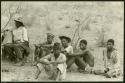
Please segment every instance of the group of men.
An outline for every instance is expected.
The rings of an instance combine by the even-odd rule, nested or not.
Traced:
[[[73,47],[69,44],[71,41],[71,39],[69,37],[65,36],[59,36],[60,40],[61,40],[61,44],[57,42],[53,43],[54,37],[54,35],[50,33],[47,33],[47,42],[42,44],[37,45],[39,46],[41,51],[38,52],[48,51],[47,52],[45,52],[49,54],[41,55],[41,59],[39,59],[37,65],[36,63],[37,69],[36,77],[37,79],[41,71],[45,69],[46,70],[50,69],[50,72],[54,71],[53,70],[53,68],[56,67],[57,71],[59,71],[59,72],[57,73],[56,73],[58,77],[58,74],[60,72],[60,73],[59,78],[61,74],[61,78],[64,79],[66,75],[66,70],[68,71],[74,62],[78,67],[78,70],[84,72],[88,66],[93,67],[94,67],[94,57],[91,53],[87,48],[87,41],[83,39],[84,40],[81,40],[79,45],[80,49],[78,53],[74,53],[73,51]],[[53,76],[49,75],[51,76],[49,77],[54,77],[52,73],[52,75]],[[58,66],[55,66],[56,64]],[[54,67],[53,66],[51,65],[54,65]],[[54,72],[55,73],[55,69]],[[49,53],[48,52],[49,50]],[[45,67],[46,66],[48,67]]]
[[[38,68],[37,69],[35,77],[37,79],[42,71],[45,71],[49,78],[55,80],[64,80],[66,76],[66,72],[69,71],[71,66],[75,63],[78,68],[78,71],[82,72],[86,72],[88,69],[88,68],[90,69],[89,72],[92,73],[95,71],[93,70],[94,64],[94,59],[95,59],[91,52],[87,49],[87,41],[84,39],[80,40],[79,44],[79,48],[80,48],[77,52],[73,52],[73,48],[70,44],[71,40],[71,38],[67,36],[59,36],[59,38],[61,41],[61,43],[57,42],[54,43],[53,41],[54,39],[54,35],[50,33],[47,33],[47,40],[46,42],[41,44],[35,45],[35,46],[39,48],[35,50],[35,54],[38,54],[38,59],[36,59],[36,64],[34,65]],[[30,51],[29,43],[27,34],[27,30],[24,25],[21,19],[22,18],[14,19],[16,28],[12,31],[13,37],[13,42],[11,43],[4,44],[4,53],[9,56],[12,61],[15,61],[20,63],[21,61],[21,65],[24,65],[27,56],[29,55]],[[114,47],[114,41],[113,39],[109,39],[107,42],[107,47],[105,51],[104,52],[104,58],[106,62],[106,66],[103,73],[105,73],[107,77],[112,77],[117,76],[117,75],[120,70],[119,69],[119,61],[117,53],[117,51]]]

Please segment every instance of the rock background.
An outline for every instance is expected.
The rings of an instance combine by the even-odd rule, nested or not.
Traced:
[[[120,2],[85,2],[79,1],[81,2],[76,2],[70,1],[72,2],[2,2],[1,5],[2,12],[1,17],[1,29],[3,28],[9,19],[9,7],[11,11],[10,12],[13,13],[16,9],[18,5],[21,5],[17,13],[21,14],[23,16],[24,22],[27,27],[28,31],[28,35],[30,40],[31,47],[33,47],[32,43],[33,44],[36,44],[45,41],[47,32],[50,32],[56,35],[55,41],[59,41],[60,42],[58,38],[59,35],[66,35],[72,38],[76,28],[78,27],[78,23],[74,20],[78,20],[81,22],[88,16],[89,16],[87,20],[80,26],[80,31],[79,29],[80,36],[82,39],[86,39],[88,42],[88,47],[94,49],[92,48],[97,47],[102,43],[99,43],[103,40],[105,43],[107,40],[107,39],[112,38],[115,40],[115,45],[118,49],[121,57],[123,57],[123,34],[124,34],[123,30],[124,10],[124,3]],[[12,19],[11,20],[7,27],[14,27]],[[75,43],[78,37],[78,34],[75,38],[75,41],[72,42]],[[104,34],[104,41],[103,39],[103,33]]]

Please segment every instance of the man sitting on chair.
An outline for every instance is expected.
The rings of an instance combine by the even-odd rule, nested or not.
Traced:
[[[22,21],[22,17],[21,19],[20,15],[16,15],[15,19],[16,17],[15,21],[14,19],[16,28],[12,31],[13,37],[13,43],[5,44],[4,47],[5,53],[14,59],[14,61],[18,62],[20,63],[16,65],[24,65],[24,61],[26,61],[26,56],[24,56],[24,52],[27,56],[28,55],[30,51],[28,39],[27,33],[27,29],[25,27]]]

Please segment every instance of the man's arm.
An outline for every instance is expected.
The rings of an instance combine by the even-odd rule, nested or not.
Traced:
[[[76,53],[70,54],[68,55],[71,56],[82,56],[87,52],[89,51],[85,50],[84,51],[80,51]]]
[[[44,64],[50,64],[50,61],[49,61],[51,57],[51,55],[46,55],[48,56],[43,56],[45,57],[41,58],[39,62],[43,63]]]
[[[113,60],[113,62],[115,65],[118,61],[118,55],[117,51],[114,51],[113,54],[113,58],[112,56]]]
[[[51,62],[53,64],[61,64],[66,62],[66,56],[64,54],[62,55],[61,56],[57,61]]]
[[[23,39],[24,41],[28,41],[28,38],[27,31],[24,27],[23,30]]]
[[[50,44],[51,45],[47,45],[41,44],[41,47],[49,48],[54,46]]]

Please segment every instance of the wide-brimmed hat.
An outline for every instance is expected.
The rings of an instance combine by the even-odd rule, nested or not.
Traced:
[[[47,37],[49,37],[54,38],[55,36],[51,33],[47,33]]]
[[[65,39],[68,41],[69,44],[71,42],[71,38],[67,36],[59,36],[60,40]]]
[[[22,15],[18,14],[15,14],[14,17],[14,21],[15,21],[23,23],[23,20]]]

